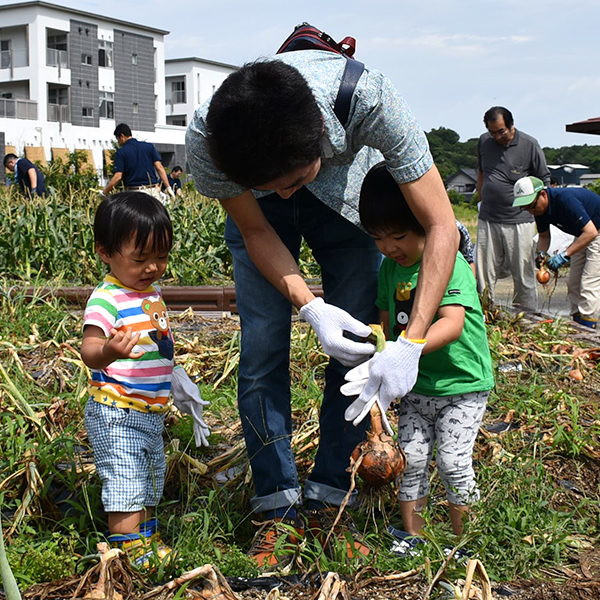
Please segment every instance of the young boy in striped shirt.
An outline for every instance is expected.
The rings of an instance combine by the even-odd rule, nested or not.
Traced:
[[[110,196],[101,203],[96,213],[94,227],[96,250],[101,259],[109,268],[109,273],[92,294],[85,308],[81,356],[92,372],[88,400],[85,409],[85,423],[97,470],[102,483],[102,500],[108,516],[109,542],[126,550],[137,564],[147,567],[157,558],[161,561],[171,553],[158,536],[156,519],[152,519],[152,509],[159,503],[163,489],[166,465],[162,434],[174,373],[174,346],[166,306],[156,283],[165,273],[173,236],[169,215],[161,203],[144,193],[128,191]],[[205,426],[204,443],[209,429]],[[198,394],[198,403],[204,404]]]

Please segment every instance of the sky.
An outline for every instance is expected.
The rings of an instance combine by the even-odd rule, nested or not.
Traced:
[[[385,73],[404,97],[424,130],[445,127],[455,130],[463,141],[480,135],[484,130],[482,118],[485,111],[493,105],[505,106],[512,112],[517,128],[535,137],[542,146],[558,147],[577,144],[600,145],[600,136],[565,132],[565,124],[600,116],[599,28],[600,0],[277,0],[178,0],[172,4],[163,0],[64,0],[53,3],[170,31],[165,38],[165,58],[197,57],[238,65],[273,53],[298,23],[307,21],[338,40],[350,35],[357,40],[356,57],[369,67]],[[0,0],[0,6],[17,0]]]

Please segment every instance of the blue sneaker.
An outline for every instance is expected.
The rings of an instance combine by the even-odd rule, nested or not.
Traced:
[[[421,555],[421,548],[418,547],[427,544],[426,540],[418,536],[411,535],[407,532],[397,529],[392,526],[388,526],[388,533],[395,538],[390,549],[390,552],[397,557],[413,557]]]

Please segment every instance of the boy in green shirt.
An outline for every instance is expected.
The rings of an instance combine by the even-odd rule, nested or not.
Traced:
[[[419,364],[419,374],[413,389],[399,403],[398,441],[407,456],[407,467],[400,484],[399,499],[405,532],[392,531],[400,541],[394,543],[392,550],[398,554],[408,554],[421,540],[418,536],[424,524],[421,512],[427,503],[429,491],[429,466],[434,448],[437,443],[437,467],[447,493],[453,532],[459,536],[463,530],[463,521],[471,503],[479,498],[472,463],[472,453],[477,433],[484,413],[489,392],[494,385],[491,360],[482,310],[471,268],[461,254],[457,253],[454,270],[436,316],[427,334]],[[408,205],[393,178],[382,163],[370,169],[362,185],[359,209],[362,224],[385,257],[380,268],[377,304],[386,337],[393,344],[403,333],[409,319],[417,287],[425,242],[425,232]],[[346,420],[360,421],[377,397],[366,399],[359,396],[346,412]],[[354,383],[358,367],[347,374],[347,380]],[[347,384],[346,391],[357,393],[356,385]]]

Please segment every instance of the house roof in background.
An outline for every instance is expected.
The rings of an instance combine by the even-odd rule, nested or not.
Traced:
[[[446,179],[446,184],[461,174],[463,174],[470,178],[476,183],[478,174],[477,169],[469,168],[464,168],[458,170]]]
[[[170,64],[180,62],[186,62],[190,61],[228,68],[236,69],[236,71],[239,67],[235,65],[230,64],[212,60],[195,57],[180,57],[176,58],[165,59],[165,62]]]

